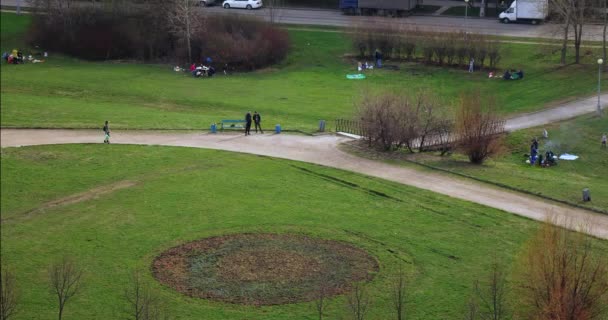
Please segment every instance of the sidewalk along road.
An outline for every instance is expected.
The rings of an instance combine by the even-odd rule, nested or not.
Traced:
[[[548,23],[541,24],[536,26],[528,24],[502,24],[496,19],[482,19],[470,17],[467,21],[462,17],[436,16],[412,16],[399,18],[357,16],[345,16],[338,10],[304,9],[305,8],[295,9],[283,8],[274,10],[272,14],[276,23],[290,24],[347,27],[365,24],[373,24],[379,26],[402,26],[427,31],[461,31],[500,36],[534,38],[562,39],[561,25]],[[225,9],[218,5],[199,9],[210,14],[234,14],[255,16],[269,21],[271,15],[268,8],[255,10],[235,9]],[[599,25],[586,25],[583,30],[583,41],[601,41],[603,27]],[[17,0],[0,0],[0,5],[13,8],[17,5]],[[21,7],[31,7],[29,1],[21,0]]]
[[[428,190],[452,197],[465,200],[537,220],[546,220],[547,214],[553,215],[557,224],[567,227],[571,226],[590,225],[594,229],[582,231],[599,238],[608,239],[608,216],[541,200],[534,197],[500,189],[484,184],[440,174],[427,172],[365,159],[340,151],[337,145],[351,139],[332,135],[320,136],[307,136],[276,134],[254,135],[248,136],[233,134],[184,133],[149,131],[135,132],[131,131],[113,131],[112,144],[125,144],[175,146],[215,149],[253,154],[306,162],[350,171]],[[55,144],[78,143],[102,143],[103,138],[97,130],[1,129],[0,139],[2,147],[10,147]]]

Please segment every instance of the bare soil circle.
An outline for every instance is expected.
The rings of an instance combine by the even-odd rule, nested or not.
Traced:
[[[155,278],[163,284],[189,296],[231,303],[254,305],[272,305],[310,301],[316,299],[322,289],[326,297],[348,292],[355,282],[371,280],[379,268],[377,260],[364,251],[344,242],[318,239],[300,235],[256,234],[235,234],[197,240],[167,250],[153,260],[152,269]]]

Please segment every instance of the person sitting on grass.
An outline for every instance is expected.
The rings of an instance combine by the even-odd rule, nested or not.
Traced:
[[[511,74],[509,70],[508,70],[504,72],[503,79],[505,80],[511,80]]]

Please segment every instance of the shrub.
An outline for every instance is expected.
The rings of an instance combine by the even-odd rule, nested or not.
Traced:
[[[59,52],[89,60],[130,59],[163,61],[170,60],[180,63],[201,61],[205,57],[211,57],[216,63],[227,64],[234,68],[251,70],[279,62],[287,55],[290,45],[288,33],[268,23],[250,18],[243,18],[236,16],[203,16],[194,11],[183,13],[176,9],[169,14],[173,2],[169,1],[152,0],[143,4],[136,10],[130,11],[128,7],[104,7],[60,6],[59,4],[70,0],[60,0],[51,3],[58,7],[46,10],[47,14],[39,14],[35,15],[28,37],[29,42],[50,51]],[[183,32],[183,26],[177,25],[181,13],[188,14],[190,33]],[[45,6],[52,2],[41,1],[38,5]]]
[[[438,32],[428,31],[422,32],[416,29],[392,27],[378,27],[374,25],[363,25],[356,26],[356,30],[351,37],[353,47],[361,58],[371,57],[377,48],[384,53],[386,59],[398,59],[415,60],[420,57],[424,63],[443,65],[467,65],[470,59],[475,59],[478,66],[483,67],[488,57],[490,61],[490,68],[496,68],[501,56],[499,43],[491,41],[484,35],[459,32]]]
[[[504,132],[504,121],[500,119],[496,112],[495,107],[494,99],[481,99],[480,92],[463,94],[460,99],[460,105],[456,115],[455,128],[458,149],[468,156],[471,163],[478,164],[482,164],[487,158],[497,154],[502,150],[502,135]]]

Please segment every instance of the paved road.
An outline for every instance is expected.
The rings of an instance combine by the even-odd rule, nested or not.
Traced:
[[[276,135],[270,134],[250,136],[223,134],[179,133],[153,132],[113,131],[112,143],[193,147],[217,149],[269,156],[318,164],[360,173],[424,189],[495,208],[537,220],[545,220],[548,213],[554,214],[558,224],[567,225],[569,220],[577,224],[586,223],[595,227],[586,233],[608,240],[608,216],[544,201],[533,197],[496,188],[483,184],[440,174],[419,171],[411,168],[397,166],[357,157],[338,150],[339,144],[350,139],[331,135],[314,137],[291,135]],[[2,147],[72,143],[99,143],[103,140],[99,130],[67,130],[1,129],[0,139]]]
[[[505,126],[507,131],[512,131],[539,126],[550,123],[559,121],[594,112],[597,110],[597,96],[580,99],[560,105],[556,107],[532,113],[520,115],[514,117],[507,120]],[[603,94],[600,96],[603,113],[608,113],[608,94]]]
[[[491,35],[540,38],[561,38],[558,25],[548,23],[535,26],[527,24],[503,24],[493,19],[470,18],[466,20],[461,17],[414,16],[403,18],[366,17],[358,16],[344,16],[337,10],[299,9],[277,9],[274,14],[277,22],[289,24],[333,26],[345,27],[358,24],[369,23],[381,26],[401,26],[411,28],[417,28],[421,30],[450,31],[460,30]],[[227,13],[257,16],[267,20],[270,15],[268,9],[252,10],[233,9],[227,10],[217,6],[200,9],[213,14],[223,14]],[[584,40],[601,41],[602,28],[596,25],[585,27],[583,36]],[[0,4],[4,6],[15,6],[18,0],[0,0]],[[20,0],[23,6],[28,5],[25,0]]]

